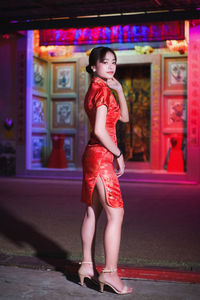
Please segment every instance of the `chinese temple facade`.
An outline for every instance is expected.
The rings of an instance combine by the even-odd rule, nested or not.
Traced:
[[[122,85],[129,110],[130,122],[125,124],[117,122],[117,132],[118,144],[124,155],[126,162],[126,174],[122,175],[122,180],[135,181],[178,182],[195,183],[200,181],[200,47],[200,21],[174,21],[134,25],[71,29],[38,30],[28,31],[24,34],[5,36],[0,40],[2,92],[0,96],[1,116],[0,150],[1,175],[33,176],[50,177],[81,178],[81,157],[90,135],[90,127],[84,109],[84,98],[90,82],[90,77],[85,69],[88,63],[88,56],[93,47],[101,45],[111,47],[117,54],[117,70],[116,77]]]

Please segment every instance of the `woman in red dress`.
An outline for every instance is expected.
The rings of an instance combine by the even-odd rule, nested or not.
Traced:
[[[85,98],[85,110],[89,119],[92,129],[91,136],[82,158],[83,172],[82,195],[82,201],[87,205],[81,231],[83,258],[79,271],[78,272],[82,286],[86,276],[91,279],[95,277],[96,273],[94,261],[94,253],[92,253],[96,224],[102,209],[106,211],[107,221],[104,238],[105,260],[105,268],[98,278],[102,292],[105,285],[109,285],[116,293],[121,294],[131,293],[132,289],[125,286],[117,274],[117,266],[121,235],[121,228],[124,214],[123,203],[118,180],[118,177],[122,175],[125,167],[123,155],[117,145],[116,132],[116,124],[118,120],[125,122],[129,122],[128,109],[121,85],[114,77],[116,69],[116,55],[112,49],[105,47],[97,47],[92,50],[89,59],[89,64],[86,69],[92,76],[91,83]],[[119,101],[118,105],[110,89],[117,91]],[[113,166],[113,161],[115,157],[118,171],[116,173]]]

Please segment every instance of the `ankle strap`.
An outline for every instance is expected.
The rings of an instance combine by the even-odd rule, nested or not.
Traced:
[[[79,264],[91,264],[92,266],[93,262],[86,262],[82,261],[84,262],[79,262]]]
[[[103,272],[104,273],[113,273],[117,271],[117,268],[113,269],[103,269],[102,273]]]

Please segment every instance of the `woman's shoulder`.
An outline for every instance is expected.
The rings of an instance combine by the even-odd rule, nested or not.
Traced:
[[[105,81],[99,77],[93,77],[91,80],[91,85],[97,88],[108,88],[108,87]]]
[[[104,81],[102,84],[102,82],[100,82],[104,80],[99,79],[102,80],[100,81],[98,80],[93,80],[93,78],[90,84],[90,86],[88,90],[89,94],[96,95],[100,95],[109,96],[111,92],[109,88]]]

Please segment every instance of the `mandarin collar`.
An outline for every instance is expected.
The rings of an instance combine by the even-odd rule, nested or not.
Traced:
[[[92,82],[97,83],[101,86],[106,86],[107,88],[107,85],[105,81],[99,77],[93,77],[92,80]]]

